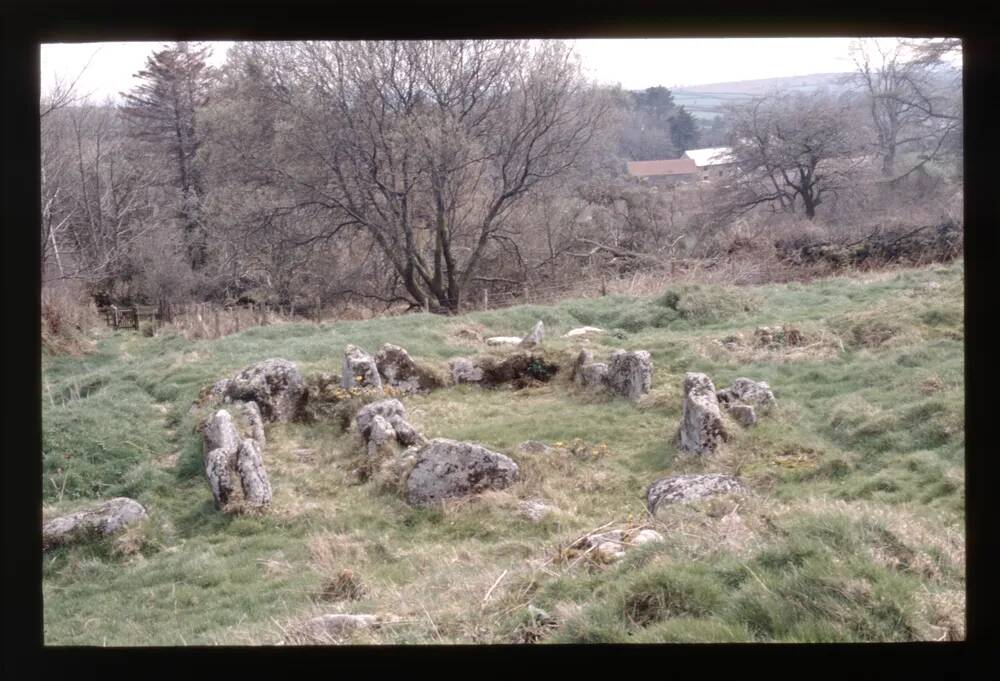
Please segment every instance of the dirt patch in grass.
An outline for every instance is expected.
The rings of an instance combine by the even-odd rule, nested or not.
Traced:
[[[721,336],[701,337],[694,342],[700,356],[713,360],[746,363],[774,363],[829,359],[837,356],[844,351],[844,344],[837,335],[815,325],[792,326],[782,325],[769,327],[758,327],[751,331],[742,331]]]
[[[469,323],[462,323],[446,328],[446,341],[451,345],[462,347],[480,347],[484,342],[484,336],[486,332],[486,328],[483,324]]]

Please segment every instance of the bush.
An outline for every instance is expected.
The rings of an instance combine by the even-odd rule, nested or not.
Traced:
[[[78,355],[90,353],[93,349],[86,336],[92,329],[100,324],[101,319],[96,307],[82,288],[62,283],[43,288],[41,299],[41,340],[43,351],[51,355],[67,354]]]

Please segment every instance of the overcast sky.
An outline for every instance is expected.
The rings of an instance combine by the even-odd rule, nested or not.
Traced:
[[[798,75],[847,71],[852,69],[847,50],[851,38],[824,37],[819,38],[641,39],[583,39],[574,41],[588,76],[600,82],[619,83],[626,89],[640,89],[657,85],[669,87]],[[88,65],[79,82],[79,90],[101,100],[134,86],[133,74],[142,69],[146,57],[164,44],[160,42],[43,44],[41,54],[41,84],[44,92],[56,78],[73,79]],[[225,60],[225,52],[232,42],[214,42],[211,63],[217,66]]]

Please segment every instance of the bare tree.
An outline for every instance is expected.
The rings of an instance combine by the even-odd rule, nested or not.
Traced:
[[[817,208],[828,195],[842,190],[848,183],[850,172],[860,163],[854,155],[860,145],[850,126],[850,105],[822,92],[807,95],[796,93],[757,99],[732,111],[733,151],[738,163],[739,172],[729,188],[731,196],[725,207],[740,214],[759,206],[766,206],[795,213],[800,208],[810,220],[815,216]]]
[[[345,230],[360,230],[369,235],[388,261],[407,300],[440,311],[458,311],[464,290],[474,278],[491,249],[511,244],[510,217],[514,208],[542,184],[573,168],[594,136],[607,106],[602,98],[592,98],[573,55],[563,43],[549,42],[531,45],[525,41],[320,42],[255,45],[254,58],[282,117],[278,162],[245,146],[245,162],[294,190],[296,207],[325,209],[329,226],[320,236],[326,239]]]
[[[875,39],[855,40],[850,51],[856,67],[854,80],[866,95],[870,119],[875,135],[875,146],[882,161],[882,173],[890,178],[896,175],[896,163],[899,152],[907,148],[918,149],[924,152],[906,174],[934,159],[960,135],[961,117],[960,73],[946,63],[946,57],[960,51],[961,45],[957,39],[933,40],[895,40],[889,43]]]
[[[54,120],[60,112],[86,97],[79,92],[79,83],[94,56],[95,52],[74,77],[63,77],[57,74],[41,97],[39,112],[41,148],[41,211],[42,223],[40,256],[43,280],[48,277],[47,266],[50,257],[54,258],[60,278],[66,275],[58,245],[73,214],[73,208],[68,199],[67,179],[71,162],[71,154],[64,138],[65,126]]]

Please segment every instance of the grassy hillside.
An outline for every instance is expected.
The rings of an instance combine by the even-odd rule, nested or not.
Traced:
[[[362,643],[674,641],[895,641],[964,637],[964,495],[963,287],[961,263],[755,288],[680,287],[652,299],[609,297],[470,314],[460,318],[414,315],[361,322],[271,325],[209,342],[106,332],[90,357],[47,357],[43,363],[43,483],[45,519],[107,497],[131,496],[147,507],[151,520],[119,538],[51,551],[44,556],[44,626],[47,645],[273,644],[291,622],[315,614],[343,612],[389,615],[397,622],[347,639]],[[385,341],[405,346],[415,358],[434,363],[483,351],[457,333],[466,326],[497,335],[524,334],[538,318],[546,322],[546,351],[567,356],[583,342],[560,338],[569,329],[586,323],[612,331],[586,343],[599,357],[616,347],[650,350],[655,366],[653,389],[639,404],[578,393],[563,372],[541,388],[489,391],[466,385],[403,399],[412,421],[427,436],[477,441],[516,460],[524,475],[508,490],[431,509],[416,509],[372,483],[356,484],[349,473],[362,457],[358,436],[331,423],[271,425],[264,457],[274,489],[274,509],[263,517],[228,517],[216,511],[201,468],[202,450],[189,409],[201,388],[269,356],[294,360],[303,372],[339,371],[344,345],[353,342],[373,352]],[[707,460],[681,458],[670,442],[680,420],[683,373],[704,370],[720,388],[741,375],[769,381],[779,407]],[[644,490],[651,481],[675,472],[739,473],[756,491],[754,497],[671,507],[652,520],[644,510]],[[564,548],[587,531],[607,526],[647,525],[663,533],[667,541],[635,548],[618,564],[600,567],[571,559]],[[748,343],[755,326],[791,324],[805,334],[806,346],[760,349]],[[559,509],[535,524],[516,511],[522,499],[539,499]],[[528,454],[517,447],[528,439],[554,445],[550,454]]]
[[[789,92],[793,91],[809,93],[817,89],[829,87],[835,91],[843,88],[844,79],[850,75],[846,73],[824,73],[805,75],[688,86],[680,86],[671,90],[675,102],[678,106],[682,105],[697,118],[710,119],[722,114],[726,106],[748,102],[752,98],[766,95],[776,91]]]

